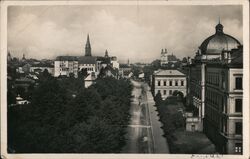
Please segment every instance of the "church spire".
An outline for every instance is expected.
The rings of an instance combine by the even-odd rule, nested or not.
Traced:
[[[108,51],[106,49],[105,54],[105,58],[106,58],[110,57],[108,55]]]
[[[85,56],[92,56],[91,53],[91,47],[89,37],[89,33],[87,36],[87,41],[85,47]]]

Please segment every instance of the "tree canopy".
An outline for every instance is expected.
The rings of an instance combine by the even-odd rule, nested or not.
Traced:
[[[60,78],[48,77],[45,73],[39,82],[39,85],[32,90],[31,95],[31,104],[27,105],[8,108],[8,148],[9,152],[24,153],[55,153],[59,152],[95,153],[113,153],[120,152],[122,147],[125,143],[126,126],[129,120],[130,99],[132,88],[130,81],[122,79],[118,80],[110,77],[106,78],[98,79],[95,84],[88,88],[84,88],[82,78]]]

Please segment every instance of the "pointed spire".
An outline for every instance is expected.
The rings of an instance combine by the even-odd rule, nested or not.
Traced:
[[[219,22],[220,25],[220,15],[218,20]]]
[[[91,47],[89,37],[89,33],[87,36],[87,41],[85,47],[85,56],[92,56],[91,53]]]
[[[89,37],[89,33],[87,36],[87,44],[90,44]]]
[[[105,52],[105,57],[108,58],[108,53],[107,48]]]

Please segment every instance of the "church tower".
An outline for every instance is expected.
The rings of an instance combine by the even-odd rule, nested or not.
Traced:
[[[163,66],[167,64],[168,64],[167,50],[166,48],[164,52],[164,49],[162,49],[161,54],[161,66]]]
[[[106,58],[110,57],[108,55],[108,51],[106,49],[105,54],[104,58],[105,57]]]
[[[85,47],[85,56],[92,56],[91,53],[91,47],[89,38],[89,34],[88,33],[87,40]]]

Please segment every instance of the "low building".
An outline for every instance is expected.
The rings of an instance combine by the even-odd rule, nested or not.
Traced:
[[[97,79],[97,75],[96,77],[95,73],[92,73],[88,75],[84,80],[85,88],[87,88],[93,84],[94,84],[96,79]]]
[[[71,73],[72,74],[76,77],[78,76],[78,61],[76,57],[72,56],[58,56],[55,61],[54,64],[54,76],[56,77],[61,76],[65,76],[69,77]]]
[[[29,69],[29,72],[39,72],[37,73],[44,72],[46,70],[52,75],[54,75],[54,66],[52,64],[48,63],[40,63],[38,64],[32,64]]]
[[[120,77],[125,78],[130,78],[132,75],[132,69],[129,64],[120,64],[119,72],[120,76]]]
[[[186,96],[186,75],[181,72],[177,70],[158,70],[154,72],[152,78],[152,88],[153,94],[155,97],[157,93],[161,93],[162,98],[164,99],[169,96],[172,96],[175,91],[181,92],[184,95],[182,96]]]

